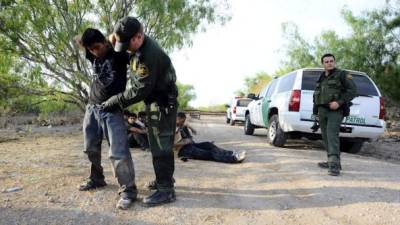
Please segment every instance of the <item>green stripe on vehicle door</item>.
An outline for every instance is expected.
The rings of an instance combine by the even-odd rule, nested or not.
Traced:
[[[266,98],[263,98],[261,110],[262,116],[262,120],[265,127],[268,127],[268,116],[270,100]]]

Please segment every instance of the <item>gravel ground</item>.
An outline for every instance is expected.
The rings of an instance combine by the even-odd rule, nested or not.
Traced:
[[[191,160],[184,162],[177,159],[175,177],[176,181],[177,201],[171,204],[147,209],[139,201],[126,211],[115,210],[118,186],[112,174],[105,143],[103,157],[107,187],[89,192],[78,192],[77,186],[87,174],[88,163],[83,152],[82,134],[78,126],[72,126],[66,129],[56,127],[14,131],[0,131],[0,224],[302,224],[306,225],[319,224],[400,224],[400,184],[399,141],[387,140],[365,144],[360,155],[342,154],[343,173],[338,177],[328,176],[326,171],[317,167],[317,162],[325,159],[326,155],[318,142],[303,140],[290,141],[285,148],[275,148],[266,143],[266,133],[264,129],[257,130],[254,136],[245,136],[241,126],[231,126],[224,124],[224,117],[204,117],[191,123],[200,133],[195,137],[198,141],[211,140],[224,148],[247,151],[247,159],[241,164],[227,164],[212,162]],[[132,149],[134,160],[140,200],[151,192],[145,189],[145,184],[154,178],[150,153]],[[7,192],[16,187],[21,189],[14,192]]]

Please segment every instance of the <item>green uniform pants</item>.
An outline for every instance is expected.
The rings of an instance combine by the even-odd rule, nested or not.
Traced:
[[[176,113],[177,115],[176,107],[170,108],[159,107],[154,103],[150,105],[146,105],[146,110],[148,126],[148,136],[150,148],[152,154],[153,166],[155,173],[158,191],[168,191],[173,190],[174,186],[173,178],[174,168],[174,157],[173,148],[176,125]]]
[[[340,138],[339,140],[340,125],[343,119],[343,115],[342,110],[332,111],[324,107],[318,107],[319,120],[321,131],[324,146],[327,151],[328,162],[335,163],[340,163]]]

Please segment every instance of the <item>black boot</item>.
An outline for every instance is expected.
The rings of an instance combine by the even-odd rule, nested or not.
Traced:
[[[319,162],[318,165],[320,168],[327,169],[329,168],[328,163],[329,162]],[[341,163],[339,163],[339,169],[342,170]]]
[[[339,163],[335,163],[331,162],[333,163],[328,163],[329,167],[328,172],[329,175],[334,176],[339,176],[340,174],[340,165]]]
[[[104,180],[100,181],[96,181],[96,182],[92,180],[89,179],[83,183],[79,186],[79,190],[82,191],[87,191],[102,187],[106,186],[107,185],[105,181]]]
[[[156,180],[154,180],[150,181],[147,185],[147,188],[150,190],[157,190],[157,186],[158,188]],[[173,183],[175,183],[175,179],[173,178],[172,177]]]
[[[168,203],[173,202],[176,200],[175,192],[174,190],[168,191],[158,191],[158,190],[149,196],[144,198],[143,201],[144,205],[150,207]]]
[[[174,174],[174,157],[172,154],[168,156],[153,157],[153,163],[157,184],[157,189],[160,190],[169,190],[173,189],[174,185],[173,172]]]

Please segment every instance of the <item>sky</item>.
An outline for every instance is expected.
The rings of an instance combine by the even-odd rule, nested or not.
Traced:
[[[232,18],[224,25],[210,25],[205,32],[193,35],[193,45],[176,51],[170,55],[177,73],[178,82],[193,85],[197,98],[189,104],[195,107],[228,103],[234,96],[235,91],[244,88],[244,78],[263,71],[272,74],[279,68],[284,57],[284,49],[285,41],[282,30],[282,23],[291,22],[297,24],[301,35],[307,40],[311,41],[322,32],[328,30],[334,30],[339,36],[346,36],[350,31],[341,16],[341,10],[346,7],[359,16],[363,11],[380,8],[385,4],[385,0],[281,0],[228,0],[230,6],[229,13]]]

